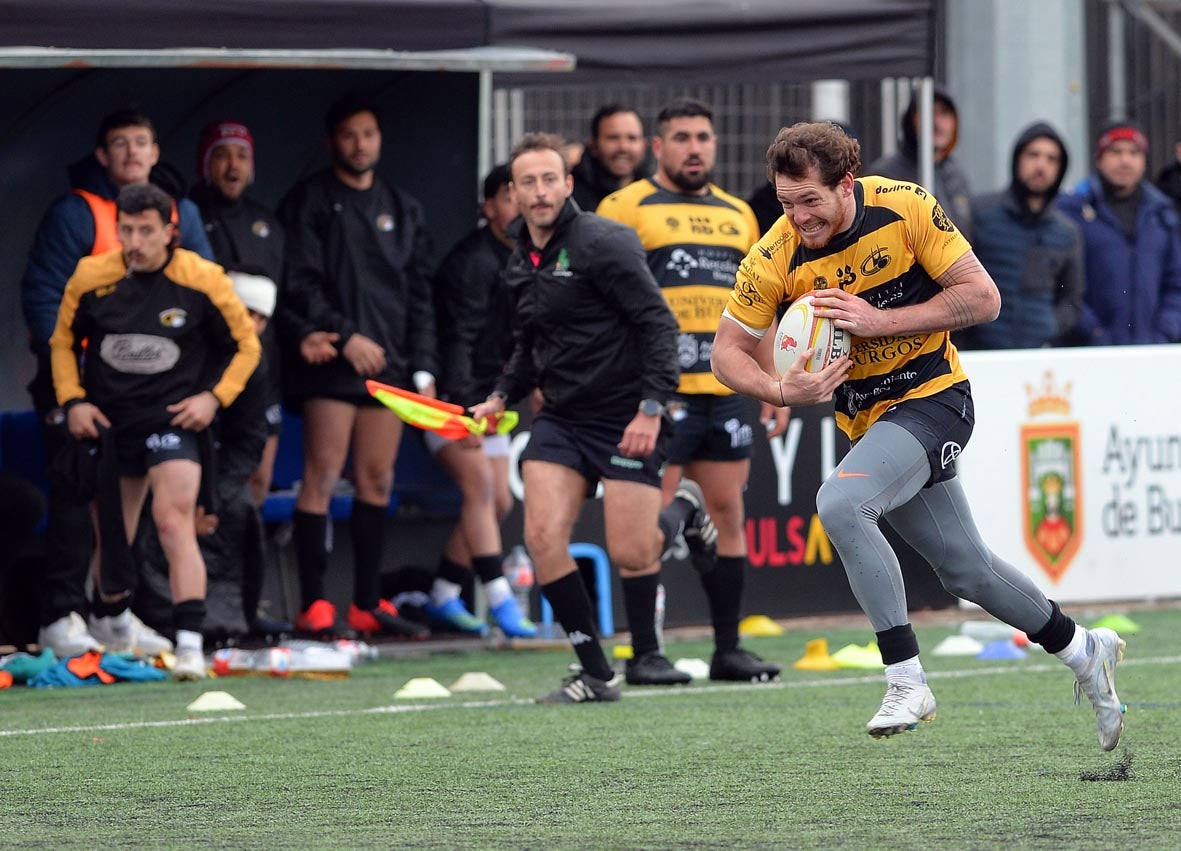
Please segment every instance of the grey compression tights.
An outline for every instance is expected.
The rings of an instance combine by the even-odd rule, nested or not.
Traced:
[[[995,617],[1031,634],[1043,628],[1049,620],[1052,605],[1027,576],[992,553],[979,536],[958,477],[924,489],[931,473],[927,455],[918,439],[903,427],[887,421],[874,424],[838,466],[844,476],[833,473],[817,493],[817,511],[844,564],[852,590],[877,633],[909,622],[905,592],[899,561],[878,525],[882,516],[931,565],[944,587],[955,596],[977,603]]]

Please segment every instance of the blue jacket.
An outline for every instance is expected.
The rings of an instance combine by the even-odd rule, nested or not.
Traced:
[[[1137,216],[1135,239],[1129,240],[1103,197],[1099,176],[1093,175],[1078,185],[1073,194],[1059,196],[1058,207],[1078,224],[1083,238],[1087,283],[1083,309],[1074,331],[1076,342],[1086,345],[1115,345],[1181,342],[1181,236],[1178,232],[1178,216],[1172,201],[1148,182],[1142,182],[1143,197]]]
[[[66,284],[81,259],[90,255],[95,239],[94,218],[88,205],[82,197],[72,192],[57,199],[45,214],[37,230],[21,286],[21,301],[33,352],[47,355],[49,339],[53,333]],[[209,260],[214,259],[197,206],[191,200],[181,198],[177,203],[180,226],[180,244]],[[86,190],[107,199],[114,199],[119,191],[95,161],[93,167],[71,170],[71,188]]]
[[[1080,232],[1074,222],[1052,205],[1070,162],[1066,147],[1052,126],[1038,121],[1020,132],[1012,151],[1010,184],[1007,190],[972,199],[973,247],[976,255],[996,283],[1003,300],[997,320],[967,329],[954,337],[957,347],[990,349],[1035,348],[1056,344],[1072,330],[1078,319],[1085,290]],[[1059,149],[1059,169],[1055,180],[1044,193],[1044,206],[1036,212],[1031,206],[1032,194],[1019,175],[1019,161],[1025,149],[1037,139],[1052,141]]]

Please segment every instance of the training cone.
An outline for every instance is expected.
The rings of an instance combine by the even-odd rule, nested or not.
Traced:
[[[241,710],[246,708],[244,704],[225,691],[209,691],[202,694],[187,707],[188,711],[198,712],[203,711],[218,711]]]
[[[999,640],[987,643],[975,658],[982,660],[1009,660],[1026,658],[1026,652],[1011,641]]]
[[[404,686],[395,693],[395,698],[438,698],[450,696],[450,691],[434,679],[427,677],[411,678]]]
[[[484,672],[466,672],[450,686],[450,692],[472,692],[505,691],[505,686],[493,677]]]
[[[632,645],[619,644],[612,647],[612,655],[614,659],[621,660],[631,660],[634,656]]]
[[[826,671],[837,670],[841,667],[829,654],[827,641],[826,637],[807,641],[804,655],[793,664],[794,669],[808,671]]]
[[[1134,634],[1141,631],[1141,627],[1135,622],[1126,616],[1121,614],[1115,614],[1106,616],[1093,623],[1091,628],[1106,628],[1111,629],[1120,634]]]
[[[739,635],[745,637],[772,637],[784,634],[784,629],[774,621],[765,615],[750,615],[740,621],[739,626]]]
[[[709,673],[709,665],[705,660],[698,658],[681,658],[674,661],[674,667],[678,670],[689,675],[696,680],[703,680],[708,679]]]
[[[936,656],[976,656],[984,649],[984,645],[979,641],[967,635],[951,635],[940,642],[931,652]]]
[[[849,644],[832,654],[832,658],[840,668],[865,669],[881,669],[885,667],[882,661],[880,651],[873,641],[864,646]]]

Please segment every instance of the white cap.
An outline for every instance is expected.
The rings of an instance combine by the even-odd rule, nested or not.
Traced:
[[[268,277],[236,271],[227,272],[233,284],[235,291],[247,309],[254,311],[269,319],[273,314],[277,298],[277,287],[274,281]]]

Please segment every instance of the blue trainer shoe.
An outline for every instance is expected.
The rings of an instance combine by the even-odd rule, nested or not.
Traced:
[[[490,609],[490,613],[506,636],[518,638],[532,638],[537,636],[537,627],[527,618],[522,613],[515,598],[510,596],[496,606]]]
[[[428,602],[424,609],[431,619],[460,632],[479,635],[485,635],[488,631],[488,627],[467,610],[461,598],[453,598],[438,606],[432,602]]]

